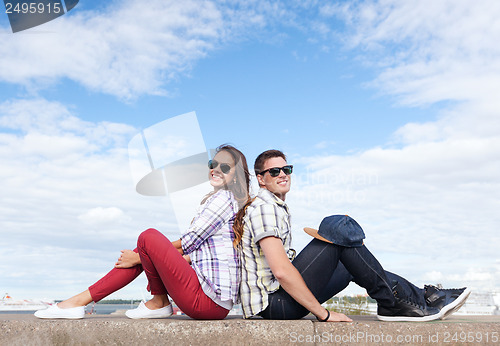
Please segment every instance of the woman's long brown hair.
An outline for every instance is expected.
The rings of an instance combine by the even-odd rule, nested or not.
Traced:
[[[243,153],[231,145],[225,144],[216,148],[216,153],[223,151],[228,152],[232,157],[235,163],[235,183],[228,185],[227,189],[231,191],[238,203],[239,210],[237,215],[250,204],[250,197],[249,193],[250,185],[250,175],[246,159]],[[233,242],[235,247],[240,243],[243,232],[243,227],[235,227],[236,223],[232,225],[235,238]]]
[[[251,198],[249,196],[247,203],[241,208],[239,210],[235,217],[233,224],[233,231],[235,235],[235,238],[233,242],[234,247],[238,247],[241,241],[244,232],[243,219],[245,215],[247,209],[255,199],[257,197]]]

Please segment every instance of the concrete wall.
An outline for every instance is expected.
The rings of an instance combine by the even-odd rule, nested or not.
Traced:
[[[472,345],[483,344],[500,345],[500,316],[469,317],[465,316],[452,316],[449,320],[421,323],[378,322],[373,316],[352,316],[354,323],[320,323],[313,319],[305,319],[293,321],[269,321],[260,319],[244,320],[240,318],[231,317],[220,321],[198,321],[178,316],[166,319],[150,320],[130,320],[123,316],[97,315],[89,316],[82,320],[40,320],[30,315],[0,315],[0,345],[126,345],[275,345],[312,344],[377,345],[390,344],[421,345]]]

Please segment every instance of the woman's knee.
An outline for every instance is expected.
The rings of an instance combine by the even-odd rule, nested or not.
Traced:
[[[151,239],[157,238],[157,237],[162,234],[157,230],[153,228],[149,228],[141,233],[138,238],[137,245],[137,247],[141,247],[147,242]]]

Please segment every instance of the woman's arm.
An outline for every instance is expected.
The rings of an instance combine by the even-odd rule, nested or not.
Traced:
[[[178,250],[181,255],[184,255],[184,253],[182,249],[182,246],[181,239],[179,239],[173,242],[172,243],[173,246]]]
[[[191,264],[191,260],[189,255],[185,255],[183,250],[182,249],[182,244],[181,239],[180,239],[173,242],[172,243],[174,246],[188,263]]]

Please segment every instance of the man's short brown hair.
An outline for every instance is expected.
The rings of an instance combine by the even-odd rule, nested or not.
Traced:
[[[263,171],[265,161],[272,158],[279,157],[283,158],[286,162],[286,155],[282,152],[279,150],[278,150],[273,149],[262,152],[256,159],[254,165],[254,170],[256,175]]]

